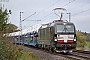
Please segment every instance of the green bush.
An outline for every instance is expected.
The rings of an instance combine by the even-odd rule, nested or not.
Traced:
[[[12,45],[11,40],[7,39],[6,41],[6,38],[2,38],[4,39],[0,39],[0,60],[39,60],[39,58],[35,56],[34,55],[32,52],[29,52],[21,49],[17,47],[18,46],[13,44]]]
[[[18,60],[38,60],[40,59],[31,52],[24,50],[22,50],[21,53],[22,53],[21,57],[18,58]]]
[[[86,42],[86,45],[90,47],[90,42]]]
[[[0,59],[3,60],[15,60],[19,57],[20,57],[21,54],[18,48],[7,40],[3,40],[5,39],[1,40],[0,41]]]

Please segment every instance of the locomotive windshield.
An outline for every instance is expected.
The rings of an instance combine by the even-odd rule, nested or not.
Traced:
[[[64,29],[64,25],[57,25],[57,32],[62,32]]]
[[[68,33],[73,32],[74,32],[74,26],[72,25],[57,25],[57,32],[64,32],[62,33],[68,32],[66,33],[70,32]]]
[[[74,32],[74,26],[72,25],[66,25],[66,32]]]

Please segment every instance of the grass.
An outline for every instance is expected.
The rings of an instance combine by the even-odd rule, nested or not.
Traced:
[[[76,47],[76,50],[84,50],[84,47]],[[90,51],[90,42],[86,42],[86,46],[88,46],[89,47],[89,51]]]
[[[21,57],[16,60],[39,60],[39,57],[36,56],[31,52],[24,50],[22,50],[21,53],[22,53]]]
[[[23,50],[19,48],[15,45],[14,46],[11,42],[10,44],[11,41],[8,39],[3,38],[1,39],[0,37],[0,60],[40,60],[39,57],[36,56],[31,52],[24,50]]]
[[[82,47],[76,47],[76,50],[84,50],[84,48]]]
[[[90,48],[90,42],[86,42],[87,46],[89,46]]]

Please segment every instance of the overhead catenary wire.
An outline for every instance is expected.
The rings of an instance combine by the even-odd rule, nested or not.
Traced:
[[[89,9],[82,11],[72,15],[70,16],[74,16],[82,13],[90,10],[90,9]]]
[[[76,0],[71,0],[73,1],[70,1],[64,5],[62,7],[64,7],[75,1]],[[61,7],[59,8],[57,8],[53,10],[58,10],[60,12],[59,10],[61,10]],[[60,17],[58,14],[54,13],[55,14],[59,17]],[[68,11],[64,8],[62,10]]]
[[[75,16],[79,14],[83,13],[90,10],[90,9],[85,9],[87,10],[84,10],[75,14],[74,14],[70,16]],[[67,17],[66,16],[66,18],[67,18]]]
[[[59,0],[57,1],[51,5],[41,11],[36,14],[38,14],[44,11],[54,5],[60,1],[61,0]],[[49,14],[40,19],[40,21],[48,16],[52,14],[53,13],[49,13]],[[23,20],[23,21],[29,18],[30,17],[32,17],[30,16],[26,18]],[[33,15],[37,13],[35,11],[35,13]],[[30,21],[29,19],[28,21]]]
[[[90,10],[90,9],[87,9],[85,10],[72,15],[70,16],[74,16],[85,12]],[[61,7],[64,7],[75,1],[76,0],[73,0],[64,5]],[[88,3],[83,4],[76,8],[79,8],[89,4],[90,2]],[[41,20],[47,17],[53,13],[51,13],[47,15],[42,18]],[[59,14],[58,16],[60,17]],[[55,13],[54,12],[54,14],[55,14]],[[57,14],[56,13],[56,15],[57,15]]]
[[[76,0],[71,0],[73,1],[70,1],[66,4],[61,7],[64,7],[71,3],[75,1]]]
[[[40,19],[36,20],[26,20],[29,21],[43,21],[41,20],[47,17],[52,14],[54,13],[52,12],[46,15]]]
[[[73,0],[63,6],[61,7],[63,7],[75,1],[76,0]],[[47,17],[47,16],[53,14],[51,13],[47,15],[41,19],[41,20]],[[56,15],[58,15],[60,17],[57,13]],[[59,0],[59,1],[60,1],[61,0]],[[56,3],[57,3],[57,2],[56,1]],[[53,5],[54,5],[54,4],[53,3]],[[43,9],[43,11],[44,11],[44,10]]]
[[[30,17],[36,14],[36,12],[26,18],[21,21],[24,21]]]
[[[47,17],[53,13],[52,11],[51,13],[47,14],[47,15],[40,19],[41,20]]]
[[[60,1],[61,0],[58,0],[58,1],[44,9],[38,13],[36,14],[38,14],[44,11],[54,5]],[[40,20],[42,20],[52,14],[53,12],[50,13],[41,18]],[[61,7],[64,7],[75,1],[76,0],[71,0],[73,1],[70,1],[66,4]],[[71,15],[72,16],[77,15],[86,11],[88,11],[86,10],[84,11],[82,11],[78,13]],[[85,4],[81,5],[78,7],[84,6],[84,5]],[[85,5],[87,5],[86,3]],[[58,14],[58,16],[59,16],[59,15]]]
[[[42,20],[52,14],[54,13],[52,12],[48,14],[42,18],[38,20],[26,20],[29,21],[38,21],[36,22],[41,21],[39,22],[44,21]],[[27,24],[27,26],[28,26],[28,25]]]
[[[47,9],[52,6],[59,2],[61,0],[59,0],[53,4],[50,6],[49,6],[41,11],[39,13],[46,10]],[[75,1],[76,0],[71,0],[73,1],[70,1],[66,4],[61,7],[64,7]],[[39,20],[41,20],[47,17],[52,14],[52,12],[42,18]],[[84,12],[84,11],[71,15],[73,16],[81,13]],[[80,7],[86,5],[88,4],[82,4],[84,5],[80,5]],[[59,14],[58,16],[60,17]],[[86,11],[88,10],[84,10]],[[89,3],[90,3],[90,2],[89,1]],[[56,13],[56,15],[57,15],[57,14]]]
[[[55,3],[50,6],[49,6],[38,13],[36,14],[42,13],[40,12],[44,11],[50,7],[54,5],[60,1],[61,0],[56,1]],[[75,1],[76,0],[71,0],[73,1],[70,1],[66,4],[61,7],[63,7]]]
[[[53,14],[55,14],[59,17],[61,16],[55,13]]]
[[[70,16],[74,16],[82,13],[90,10],[90,9],[87,9],[85,10],[72,15]],[[72,8],[73,9],[82,7],[89,4],[90,2],[88,3],[83,4],[78,7]],[[64,7],[71,3],[75,1],[76,0],[73,0],[64,5],[61,7]],[[56,15],[60,16],[57,14],[56,14]]]
[[[90,2],[88,3],[86,3],[81,5],[77,7],[74,7],[68,10],[71,10],[83,7],[84,6],[90,4]]]
[[[57,2],[58,4],[60,0],[57,1],[51,5],[44,9],[37,13],[38,14],[44,11],[52,6],[54,6]]]
[[[49,6],[38,13],[36,14],[42,13],[40,12],[44,11],[50,7],[54,5],[60,1],[61,0],[56,1],[54,4],[53,4],[50,6]],[[75,1],[76,0],[71,0],[73,1],[70,1],[66,4],[63,6],[61,7],[63,7]],[[49,14],[40,19],[41,20],[52,14],[53,13],[49,13]]]

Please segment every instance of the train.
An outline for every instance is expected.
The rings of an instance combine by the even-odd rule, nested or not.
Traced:
[[[69,53],[73,52],[73,49],[74,51],[77,45],[77,41],[76,37],[77,39],[76,34],[76,30],[75,26],[73,22],[70,22],[70,14],[69,17],[69,21],[66,21],[62,20],[62,14],[64,13],[61,13],[61,16],[59,20],[55,20],[49,23],[43,24],[38,24],[34,26],[32,26],[27,29],[23,30],[21,28],[21,31],[10,33],[5,34],[4,36],[6,36],[12,38],[13,43],[20,44],[22,44],[36,47],[37,49],[37,47],[43,49],[47,50],[51,52],[60,52],[58,53],[62,52],[65,53]]]
[[[70,22],[66,22],[62,20],[54,20],[54,21],[47,24],[39,24],[35,26],[33,26],[25,30],[22,30],[22,34],[20,34],[21,31],[10,33],[9,32],[8,37],[12,37],[13,44],[14,43],[18,44],[21,43],[19,44],[29,45],[33,46],[37,48],[37,47],[40,48],[49,50],[51,52],[58,52],[69,53],[73,52],[73,51],[76,47],[77,43],[76,45],[76,29],[74,23]]]

